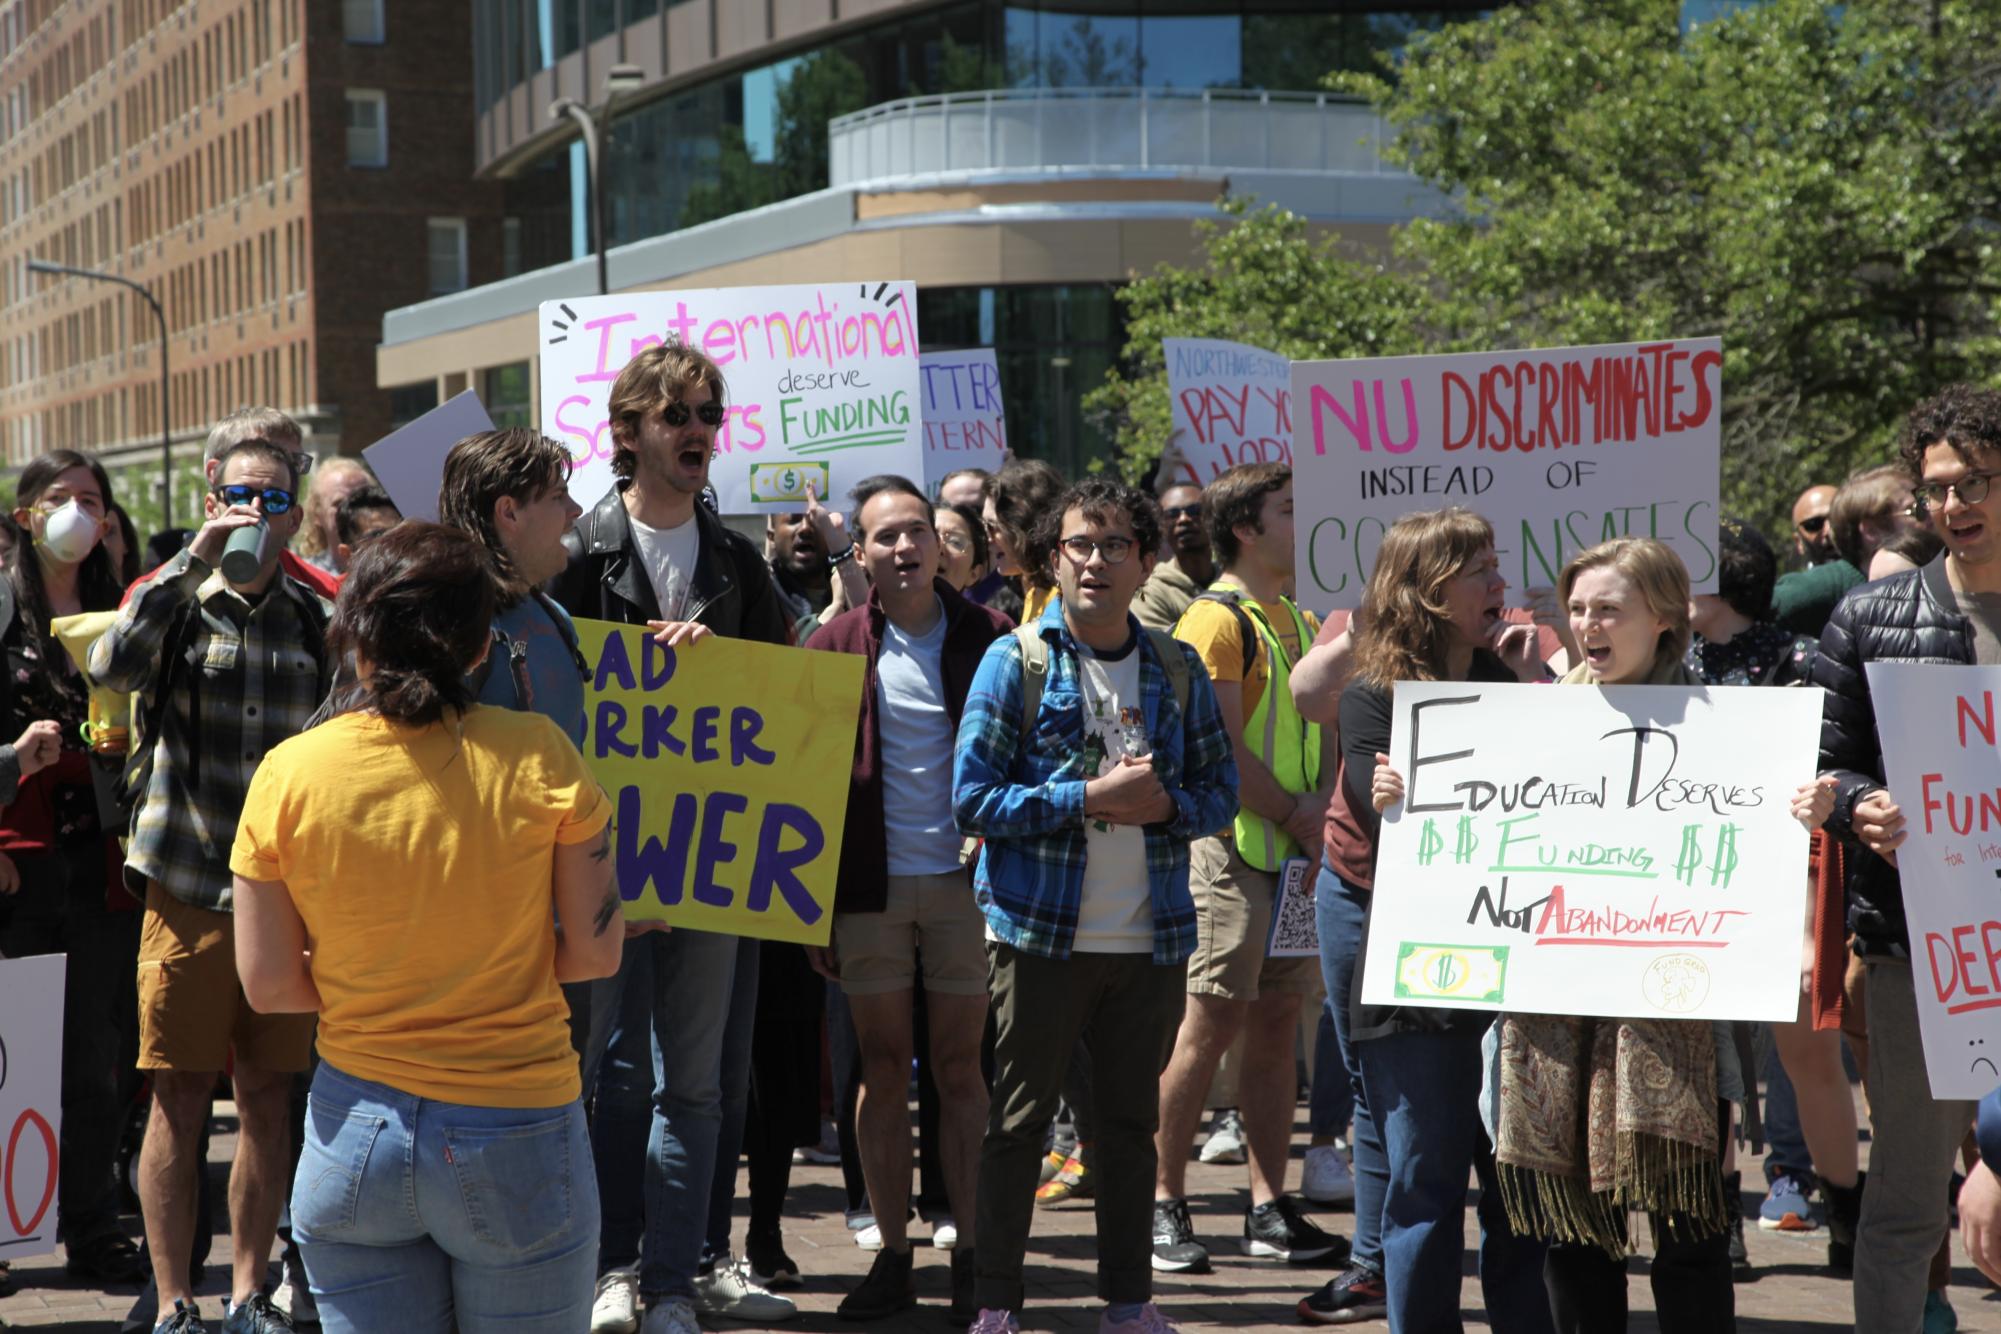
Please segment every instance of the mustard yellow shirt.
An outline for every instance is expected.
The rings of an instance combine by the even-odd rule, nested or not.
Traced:
[[[1053,587],[1037,587],[1027,586],[1024,580],[1023,607],[1022,625],[1032,625],[1039,621],[1042,614],[1057,595],[1057,590]]]
[[[1195,648],[1214,682],[1241,682],[1242,717],[1249,721],[1271,677],[1270,654],[1259,652],[1247,676],[1244,669],[1245,649],[1240,622],[1229,607],[1212,599],[1197,599],[1185,610],[1174,630],[1175,637]],[[1302,651],[1295,624],[1283,605],[1269,605],[1246,598],[1260,609],[1292,661],[1297,663]],[[1320,623],[1311,612],[1300,610],[1310,633],[1317,634]]]
[[[236,875],[284,883],[306,927],[312,976],[322,1001],[317,1044],[322,1057],[347,1073],[425,1098],[469,1105],[517,1108],[556,1107],[579,1097],[578,1065],[569,1041],[568,1010],[556,980],[552,873],[555,847],[599,838],[610,820],[611,804],[562,729],[539,714],[476,706],[462,720],[413,729],[360,713],[342,716],[279,744],[260,764],[249,788],[230,863]]]

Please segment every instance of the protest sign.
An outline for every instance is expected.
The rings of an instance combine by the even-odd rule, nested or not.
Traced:
[[[1821,692],[1747,687],[1593,687],[1401,681],[1395,687],[1392,762],[1406,781],[1406,799],[1386,812],[1381,829],[1362,997],[1371,1004],[1488,1008],[1530,1013],[1786,1021],[1795,1015],[1809,840],[1789,809],[1795,789],[1815,776]]]
[[[1548,350],[1294,363],[1296,540],[1301,604],[1320,609],[1357,606],[1383,534],[1403,514],[1457,505],[1473,509],[1493,523],[1503,573],[1518,598],[1527,587],[1553,587],[1564,562],[1578,551],[1617,537],[1656,537],[1683,558],[1697,592],[1716,590],[1722,399],[1720,340],[1714,338]]]
[[[1931,1092],[1936,1099],[1980,1099],[2001,1084],[2001,883],[2001,749],[1997,749],[1996,695],[2001,692],[2001,668],[1869,662],[1866,670],[1890,795],[1905,816],[1907,837],[1897,854],[1922,1039]]]
[[[1292,463],[1292,408],[1291,363],[1285,358],[1259,348],[1223,339],[1163,339],[1168,378],[1173,433],[1170,444],[1171,466],[1162,476],[1163,483],[1203,486],[1238,464],[1260,462]]]
[[[4,1203],[4,1219],[0,1219],[0,1260],[12,1261],[53,1253],[57,1246],[62,1020],[66,965],[64,955],[49,955],[0,960],[0,1203]]]
[[[616,876],[628,920],[663,920],[675,927],[824,945],[829,936],[863,678],[862,658],[714,637],[675,649],[659,646],[644,628],[579,618],[576,624],[587,666],[585,757],[614,803]]]
[[[541,410],[544,433],[568,446],[574,456],[571,496],[588,510],[612,487],[613,442],[605,408],[612,385],[627,362],[645,348],[673,339],[707,353],[724,375],[727,416],[717,429],[710,475],[723,514],[753,515],[800,508],[810,486],[820,498],[841,495],[870,474],[893,473],[917,480],[925,474],[915,287],[909,282],[844,283],[649,292],[545,302],[540,306]]]
[[[475,391],[467,390],[439,405],[362,450],[364,459],[403,517],[436,522],[445,458],[456,443],[467,436],[493,429],[493,424]]]
[[[923,386],[922,412],[925,466],[923,477],[917,479],[931,495],[946,475],[961,468],[977,468],[994,473],[1002,466],[1007,445],[1006,426],[995,354],[990,348],[924,353],[919,360]]]

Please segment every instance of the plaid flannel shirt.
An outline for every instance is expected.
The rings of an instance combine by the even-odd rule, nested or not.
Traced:
[[[173,669],[167,714],[159,736],[143,739],[156,748],[150,782],[135,815],[125,862],[133,873],[159,882],[176,900],[208,910],[230,911],[233,883],[229,857],[249,782],[263,756],[278,743],[300,732],[320,703],[328,683],[322,657],[314,657],[307,599],[317,601],[323,623],[328,603],[281,571],[255,606],[185,548],[133,591],[115,623],[92,647],[89,666],[93,679],[110,689],[152,694],[162,676],[165,642],[178,614],[194,598],[201,614],[187,660]],[[193,719],[199,717],[198,754],[189,747]]]
[[[1077,925],[1087,856],[1084,810],[1085,754],[1078,649],[1065,624],[1060,600],[1051,601],[1036,629],[1052,648],[1032,735],[1021,740],[1022,666],[1020,643],[1012,633],[993,641],[974,679],[958,731],[953,800],[958,828],[985,841],[975,875],[976,896],[994,936],[1020,950],[1057,959],[1068,959]],[[1228,827],[1238,808],[1237,771],[1210,680],[1194,649],[1177,643],[1191,674],[1188,707],[1184,718],[1151,639],[1129,615],[1139,654],[1142,707],[1156,772],[1177,810],[1172,821],[1143,828],[1157,964],[1182,964],[1196,944],[1196,913],[1189,885],[1188,843]]]

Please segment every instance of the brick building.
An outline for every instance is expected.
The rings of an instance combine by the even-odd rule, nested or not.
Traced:
[[[49,447],[91,448],[124,471],[120,496],[141,501],[157,476],[161,429],[157,322],[141,298],[111,284],[29,273],[29,257],[117,274],[149,287],[163,302],[169,324],[170,414],[176,455],[193,456],[213,419],[241,403],[273,403],[300,419],[316,452],[355,452],[386,433],[396,415],[391,393],[376,386],[375,355],[384,310],[502,278],[504,183],[473,180],[472,62],[461,5],[387,5],[381,0],[0,0],[0,452],[11,469]],[[176,482],[176,514],[190,516],[193,487]]]

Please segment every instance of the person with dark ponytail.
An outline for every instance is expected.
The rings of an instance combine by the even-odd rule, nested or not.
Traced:
[[[136,1029],[137,914],[107,907],[108,871],[115,857],[114,832],[101,826],[87,752],[88,686],[50,630],[51,618],[116,608],[121,592],[102,542],[113,497],[109,480],[96,458],[61,449],[34,458],[20,474],[12,516],[20,533],[0,588],[0,649],[6,657],[0,686],[0,736],[17,737],[11,767],[0,747],[0,909],[0,953],[10,958],[57,953],[69,956],[63,999],[62,1110],[58,1214],[70,1272],[97,1283],[142,1282],[146,1272],[137,1250],[120,1229],[112,1168],[133,1071],[120,1063]]]
[[[596,1272],[600,1209],[561,983],[609,976],[618,967],[624,932],[611,859],[610,804],[563,728],[538,712],[479,705],[470,677],[489,649],[496,601],[491,559],[477,538],[454,528],[411,520],[373,540],[356,555],[336,607],[327,647],[353,662],[359,679],[342,712],[272,749],[250,783],[233,850],[237,966],[249,1004],[261,1012],[317,1013],[319,1056],[290,1211],[323,1328],[329,1333],[507,1328],[520,1334],[569,1334],[588,1325]]]

